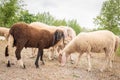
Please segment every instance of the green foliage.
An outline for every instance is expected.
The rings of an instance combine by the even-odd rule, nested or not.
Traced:
[[[49,25],[52,25],[54,21],[54,17],[48,12],[43,12],[45,13],[39,13],[34,17],[36,17],[36,21],[45,23]]]
[[[1,0],[0,7],[0,15],[1,13],[0,18],[0,26],[5,26],[6,27],[10,26],[11,23],[12,25],[15,20],[16,22],[16,16],[19,11],[21,8],[20,1],[18,0]]]
[[[80,33],[82,29],[81,28],[77,22],[77,20],[69,20],[68,22],[68,26],[69,26],[75,30],[76,32],[76,34]]]
[[[19,16],[18,21],[23,22],[30,23],[36,21],[36,17],[32,14],[29,13],[28,10],[23,10],[20,12],[20,16],[19,14],[18,18]]]
[[[120,47],[119,47],[116,52],[117,56],[120,56]]]
[[[61,20],[54,20],[53,24],[51,25],[58,26],[62,26],[60,25],[64,26],[67,26],[67,23],[65,19]]]
[[[13,24],[17,22],[24,22],[28,23],[35,22],[42,22],[49,25],[56,26],[68,26],[72,28],[76,31],[77,35],[81,30],[81,29],[78,23],[77,24],[77,20],[72,20],[66,21],[64,18],[63,20],[55,19],[49,12],[39,13],[35,15],[36,14],[32,14],[27,11],[29,10],[23,10],[22,7],[24,6],[22,1],[21,3],[20,1],[22,0],[1,0],[0,5],[0,15],[1,13],[0,18],[0,26],[9,27]]]
[[[76,31],[76,35],[77,34],[81,31],[81,29],[78,23],[77,24],[77,20],[72,20],[66,21],[64,18],[63,20],[55,19],[49,12],[39,13],[35,15],[31,14],[26,10],[23,11],[22,10],[19,16],[19,21],[26,22],[26,23],[37,22],[42,22],[49,25],[56,26],[68,26],[72,28]]]
[[[95,18],[95,24],[99,25],[99,28],[97,29],[107,29],[113,32],[117,35],[120,35],[120,0],[108,0],[103,3],[100,15]],[[116,53],[118,54],[116,55],[120,55],[120,48],[119,48]]]
[[[95,18],[95,24],[99,25],[99,28],[97,29],[107,29],[115,33],[115,34],[119,34],[120,36],[120,27],[119,29],[120,25],[120,0],[108,0],[104,2],[102,7],[100,15]]]

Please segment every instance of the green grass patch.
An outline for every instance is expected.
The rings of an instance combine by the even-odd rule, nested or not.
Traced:
[[[116,55],[119,56],[120,56],[120,47],[119,47],[116,52]]]

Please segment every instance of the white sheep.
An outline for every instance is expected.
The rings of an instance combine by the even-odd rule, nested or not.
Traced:
[[[65,43],[68,44],[76,35],[75,31],[70,27],[66,26],[50,26],[46,24],[39,22],[33,22],[29,25],[35,28],[39,28],[37,29],[42,28],[43,28],[48,30],[52,32],[53,32],[57,29],[59,29],[63,31],[65,36]],[[54,46],[50,48],[49,49],[50,54],[49,52],[48,56],[49,60],[53,59],[54,55],[57,55],[58,54],[60,50],[64,48],[64,44],[62,42],[62,40],[60,41]],[[32,57],[34,57],[36,53],[35,53],[37,49],[33,48],[32,49]]]
[[[65,43],[64,41],[65,45],[65,46],[62,44],[62,41],[57,43],[54,47],[55,48],[55,52],[54,50],[51,50],[55,53],[51,56],[57,55],[55,56],[58,56],[60,51],[69,43],[72,39],[74,39],[75,36],[76,38],[76,33],[75,32],[71,27],[65,26],[58,26],[57,28],[61,29],[64,33],[65,37]],[[71,55],[71,60],[73,60],[73,57]]]
[[[71,41],[75,36],[76,38],[76,33],[71,27],[65,26],[57,26],[64,29],[62,30],[66,30],[66,38],[69,38]]]
[[[59,52],[59,51],[63,49],[65,46],[66,45],[73,39],[76,35],[75,31],[70,27],[66,26],[60,26],[54,27],[56,26],[51,26],[50,29],[51,27],[54,28],[59,29],[63,31],[65,36],[65,43],[64,41],[65,45],[62,43],[62,40],[60,41],[55,45],[51,48],[49,49],[51,53],[49,53],[48,57],[50,60],[54,58],[56,55],[58,58]],[[48,27],[48,28],[49,28],[50,27]]]
[[[91,70],[92,65],[91,67],[90,57],[91,53],[98,53],[102,51],[104,51],[105,55],[106,55],[105,58],[106,59],[105,62],[104,66],[101,69],[102,72],[106,67],[109,62],[110,68],[112,68],[112,65],[113,55],[115,51],[116,50],[114,49],[118,47],[115,47],[118,43],[115,36],[111,31],[105,30],[100,30],[98,31],[91,32],[85,33],[79,33],[79,35],[74,38],[63,50],[60,54],[59,57],[59,61],[61,64],[61,66],[64,66],[68,57],[71,53],[78,52],[79,54],[78,59],[75,64],[75,68],[77,66],[80,58],[83,53],[87,53],[88,63],[88,71],[92,71]]]
[[[4,36],[7,41],[7,37],[9,32],[9,28],[1,27],[0,28],[0,36]]]

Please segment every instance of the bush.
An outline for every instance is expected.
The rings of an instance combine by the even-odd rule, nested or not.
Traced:
[[[116,55],[119,56],[120,56],[120,47],[119,47],[116,52]]]

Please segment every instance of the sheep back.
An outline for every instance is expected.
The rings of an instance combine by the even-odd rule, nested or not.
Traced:
[[[115,39],[114,35],[115,36],[112,32],[111,32],[107,30],[99,30],[101,31],[97,31],[85,33],[79,33],[79,35],[74,38],[65,48],[63,51],[65,51],[69,53],[77,51],[78,52],[82,52],[80,53],[87,52],[99,52],[103,50],[103,51],[107,51],[111,49],[114,49]]]
[[[10,30],[10,34],[12,35],[14,39],[14,44],[12,45],[17,46],[17,44],[19,44],[24,47],[34,47],[43,49],[44,48],[50,48],[48,47],[52,46],[58,42],[63,36],[63,32],[59,30],[57,30],[53,33],[52,33],[49,31],[44,29],[40,29],[34,28],[25,23],[17,23],[13,25]]]
[[[4,27],[0,27],[0,36],[5,36],[6,38],[9,32],[9,29]]]

